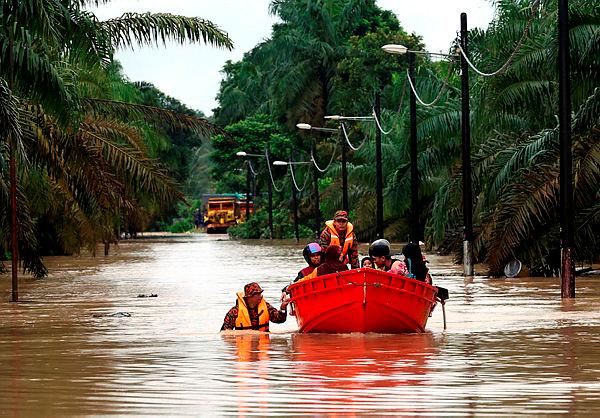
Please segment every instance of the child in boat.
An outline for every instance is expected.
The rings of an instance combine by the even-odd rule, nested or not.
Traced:
[[[361,261],[361,267],[364,268],[373,268],[373,263],[371,258],[369,257],[364,257]]]

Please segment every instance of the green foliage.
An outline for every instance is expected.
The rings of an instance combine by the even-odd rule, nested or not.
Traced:
[[[202,19],[162,14],[126,14],[119,18],[103,22],[84,9],[86,1],[3,1],[0,7],[0,128],[4,141],[0,143],[0,214],[0,236],[2,248],[9,248],[10,232],[7,171],[3,167],[8,160],[16,161],[18,168],[17,188],[19,235],[19,251],[24,269],[38,276],[46,275],[46,270],[41,261],[42,250],[49,253],[74,252],[86,243],[93,251],[96,242],[114,239],[118,230],[137,230],[184,198],[171,175],[154,157],[168,158],[176,173],[183,153],[167,154],[180,145],[189,147],[187,134],[174,134],[186,130],[204,136],[215,128],[195,113],[180,114],[181,104],[148,87],[142,91],[125,80],[112,58],[116,48],[163,43],[167,41],[206,43],[231,49],[231,40],[213,24]],[[161,139],[165,136],[171,136],[172,147]],[[151,96],[157,100],[148,105]]]
[[[472,85],[474,96],[472,101],[473,155],[473,178],[475,198],[475,220],[477,228],[476,254],[479,259],[487,262],[492,273],[499,274],[506,262],[515,256],[529,265],[534,274],[555,274],[559,255],[559,147],[556,114],[558,108],[556,2],[542,2],[523,45],[505,73],[486,79],[475,78]],[[600,31],[600,12],[593,2],[579,0],[570,3],[570,15],[572,107],[575,112],[572,122],[576,241],[577,257],[582,260],[595,259],[600,253],[600,247],[596,238],[600,221],[596,207],[600,193],[597,168],[600,161],[596,150],[600,147],[598,132],[600,97],[595,80],[600,79],[600,63],[588,54],[599,54],[598,43],[590,42]],[[529,1],[508,1],[499,3],[497,17],[487,31],[474,33],[471,39],[471,56],[478,68],[488,71],[498,68],[505,62],[512,50],[506,45],[517,45],[531,13]],[[454,168],[453,175],[444,182],[435,198],[430,226],[434,242],[440,243],[460,227],[462,215],[456,208],[460,206],[460,171]]]
[[[228,228],[227,233],[234,238],[247,239],[268,239],[270,234],[268,222],[268,210],[259,210],[247,222]],[[273,209],[274,239],[290,239],[295,238],[293,221],[288,210],[278,209]],[[300,238],[307,238],[313,236],[313,231],[304,225],[299,224],[299,234]]]
[[[212,139],[213,152],[211,159],[214,164],[212,175],[215,180],[215,187],[218,192],[240,192],[246,190],[246,183],[247,167],[243,165],[245,159],[237,157],[236,153],[241,151],[251,154],[263,156],[268,146],[269,152],[269,158],[271,162],[280,159],[287,160],[288,151],[292,144],[292,139],[284,133],[284,128],[275,122],[270,116],[261,114],[253,116],[228,126],[224,130],[225,134],[215,135]],[[255,171],[258,170],[261,174],[259,178],[259,188],[266,185],[265,181],[270,181],[266,165],[266,159],[262,157],[249,157],[249,161]],[[244,167],[242,172],[240,167]]]

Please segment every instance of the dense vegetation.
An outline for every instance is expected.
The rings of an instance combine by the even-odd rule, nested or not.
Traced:
[[[407,35],[393,14],[378,8],[374,1],[310,0],[275,0],[270,10],[280,18],[270,37],[247,54],[242,61],[225,65],[215,118],[227,130],[261,118],[276,127],[257,141],[244,142],[241,135],[214,144],[218,187],[225,191],[244,190],[243,173],[233,174],[242,164],[233,157],[238,150],[262,153],[267,145],[274,159],[288,159],[293,149],[294,159],[308,161],[311,137],[317,141],[317,161],[324,166],[334,151],[336,138],[297,134],[293,126],[300,121],[323,127],[325,114],[371,115],[375,93],[381,93],[383,110],[382,124],[390,133],[384,136],[384,213],[387,238],[406,240],[409,214],[408,93],[405,59],[382,53],[381,46],[389,43],[402,44],[411,49],[423,49],[418,35]],[[551,274],[557,261],[559,242],[558,212],[557,49],[557,0],[508,0],[497,3],[497,15],[486,30],[470,30],[469,55],[475,66],[488,73],[508,63],[497,76],[484,78],[472,73],[470,79],[473,176],[477,259],[488,263],[493,274],[514,256],[526,262],[535,273]],[[457,57],[437,63],[423,56],[418,59],[416,89],[425,102],[439,98],[433,107],[418,106],[418,120],[421,223],[426,241],[432,247],[459,252],[461,245],[460,89]],[[600,253],[600,89],[600,8],[594,0],[571,0],[571,59],[577,259],[596,259]],[[365,123],[349,126],[351,142],[358,144],[366,137],[365,145],[351,154],[349,171],[351,215],[364,242],[373,238],[375,226],[374,124]],[[324,200],[321,208],[327,217],[341,202],[339,165],[335,165],[322,176],[319,184]],[[302,222],[309,226],[312,212],[310,193],[303,192]],[[276,195],[279,206],[286,206],[291,196],[289,188]],[[275,180],[289,184],[282,171],[275,171]],[[257,182],[271,181],[267,175],[258,175]]]
[[[42,277],[46,272],[40,257],[45,254],[67,254],[118,238],[120,232],[167,226],[163,218],[190,212],[183,196],[197,197],[205,191],[244,192],[249,171],[259,211],[251,221],[231,232],[237,236],[251,238],[267,237],[266,189],[273,182],[275,205],[275,237],[292,237],[291,190],[297,185],[302,235],[310,235],[316,206],[312,197],[310,163],[294,166],[295,186],[291,167],[269,166],[275,160],[310,162],[313,146],[315,161],[325,169],[318,181],[323,218],[341,207],[339,136],[297,131],[297,122],[337,128],[337,123],[324,121],[325,114],[371,115],[376,94],[382,104],[385,236],[391,239],[406,240],[410,226],[407,59],[382,52],[383,44],[402,44],[413,50],[425,49],[418,35],[406,33],[396,17],[370,0],[272,0],[270,10],[279,19],[270,36],[238,61],[226,63],[214,116],[218,129],[194,111],[148,84],[127,81],[113,57],[115,50],[136,44],[157,45],[169,40],[232,47],[227,35],[207,20],[162,14],[131,14],[101,22],[85,7],[109,0],[0,0],[0,259],[11,259],[11,189],[16,188],[19,251],[24,269]],[[504,69],[492,78],[470,74],[473,177],[477,260],[487,262],[494,274],[513,257],[523,260],[537,274],[555,273],[559,244],[558,205],[558,161],[557,0],[506,0],[497,3],[497,15],[486,30],[470,30],[469,57],[482,72]],[[418,106],[421,229],[429,247],[461,253],[460,81],[456,56],[441,61],[425,56],[418,57],[416,91],[430,106]],[[578,260],[596,259],[600,253],[600,8],[593,0],[570,1],[576,248]],[[375,236],[375,123],[347,123],[349,140],[359,148],[349,153],[349,187],[351,215],[363,242]],[[238,150],[259,156],[242,159],[236,156]],[[175,227],[185,229],[190,223],[186,219]],[[455,45],[448,45],[448,52],[455,53]]]
[[[7,0],[0,3],[0,163],[0,253],[11,257],[11,188],[16,186],[18,247],[24,269],[42,277],[46,271],[40,256],[51,252],[70,253],[87,244],[93,251],[97,242],[114,240],[120,230],[145,228],[156,216],[170,210],[184,195],[175,180],[182,180],[185,173],[169,172],[168,168],[184,166],[173,162],[184,157],[185,140],[200,141],[199,135],[205,135],[214,129],[208,122],[148,85],[131,83],[125,80],[113,58],[115,50],[135,45],[158,45],[167,41],[202,43],[230,48],[232,44],[227,35],[208,20],[164,14],[128,14],[102,22],[86,9],[88,5],[108,2],[97,0]]]

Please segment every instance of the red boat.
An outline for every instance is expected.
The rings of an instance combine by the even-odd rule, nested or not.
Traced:
[[[300,332],[305,333],[350,333],[355,332],[364,333],[368,332],[381,333],[411,333],[424,331],[428,318],[436,303],[437,288],[417,280],[390,273],[368,268],[361,268],[317,277],[292,284],[288,287]]]

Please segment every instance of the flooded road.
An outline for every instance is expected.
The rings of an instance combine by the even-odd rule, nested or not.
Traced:
[[[350,414],[405,415],[470,415],[527,414],[600,415],[600,290],[598,278],[578,278],[576,301],[561,302],[559,279],[500,279],[478,278],[465,282],[448,258],[429,256],[435,283],[451,290],[446,309],[449,329],[443,331],[441,309],[436,308],[423,335],[297,335],[295,319],[290,316],[285,324],[271,324],[271,335],[218,333],[225,314],[235,301],[235,294],[246,282],[258,280],[268,301],[277,307],[281,288],[304,266],[300,246],[287,243],[241,243],[217,236],[194,235],[170,240],[123,242],[106,257],[54,257],[47,260],[52,275],[44,280],[21,279],[19,304],[10,303],[10,276],[0,275],[0,416],[143,415],[258,415],[262,416]]]

